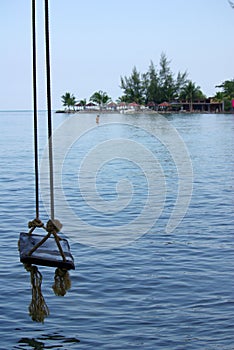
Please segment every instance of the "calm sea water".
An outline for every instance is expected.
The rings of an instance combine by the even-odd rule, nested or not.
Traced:
[[[94,114],[78,115],[75,122],[76,131],[85,130],[79,139],[71,140],[67,147],[63,161],[60,187],[66,200],[68,211],[60,203],[56,203],[60,221],[65,222],[64,233],[69,239],[77,270],[71,272],[72,287],[65,297],[56,297],[51,287],[53,283],[54,268],[40,267],[43,278],[42,291],[51,313],[44,323],[33,322],[28,314],[28,306],[31,300],[31,289],[29,276],[19,261],[17,243],[20,232],[27,230],[27,222],[35,217],[34,200],[34,176],[32,122],[32,112],[1,112],[0,113],[0,224],[1,228],[0,241],[0,307],[0,349],[145,349],[233,349],[234,304],[233,299],[233,279],[234,275],[233,256],[233,153],[234,115],[170,115],[166,117],[172,128],[159,121],[156,115],[101,115],[100,124],[96,126]],[[189,194],[183,186],[179,188],[180,170],[184,161],[189,174],[183,173],[184,178],[192,179],[193,188],[188,209],[182,220],[172,232],[167,233],[166,227],[173,210],[177,203],[178,191],[182,191],[182,199],[189,200]],[[41,159],[46,143],[46,112],[39,112],[39,141]],[[176,130],[186,145],[193,168],[193,176],[186,158],[179,160],[184,155]],[[69,120],[68,116],[55,114],[53,123],[56,130]],[[171,149],[151,135],[158,135],[159,129],[161,137],[166,139],[172,129],[171,139],[173,145]],[[154,154],[158,162],[155,169],[144,152],[143,148]],[[41,220],[46,221],[48,217],[46,213],[47,204],[45,199],[41,204]],[[152,187],[154,207],[150,206],[144,213]],[[71,137],[71,133],[59,135],[62,144]],[[152,219],[152,211],[155,210],[155,222],[147,228],[148,221]],[[69,222],[70,214],[80,218],[80,222]],[[99,166],[94,180],[91,172]],[[95,184],[99,197],[91,190]],[[131,225],[143,213],[142,220]],[[137,147],[142,144],[142,153]],[[99,234],[102,230],[110,234]],[[105,206],[97,207],[103,201]],[[124,143],[123,139],[132,141]]]

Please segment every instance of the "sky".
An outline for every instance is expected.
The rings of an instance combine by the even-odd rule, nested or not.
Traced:
[[[158,68],[161,52],[165,53],[170,63],[171,70],[176,76],[179,71],[188,71],[188,78],[197,84],[208,97],[220,90],[214,87],[226,80],[234,79],[234,11],[227,0],[100,0],[50,0],[50,35],[51,69],[52,109],[62,108],[61,97],[66,91],[74,94],[77,100],[86,98],[88,100],[95,91],[104,90],[114,101],[123,94],[120,85],[120,76],[130,76],[134,65],[141,74],[147,71],[151,60]],[[0,110],[33,109],[32,92],[32,67],[31,0],[0,0]],[[38,109],[46,109],[44,23],[44,0],[36,0],[37,12],[37,41]]]

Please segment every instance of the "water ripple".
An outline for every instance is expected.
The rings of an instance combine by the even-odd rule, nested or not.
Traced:
[[[162,155],[163,165],[168,164],[167,182],[168,190],[165,206],[157,223],[144,235],[121,248],[103,250],[72,242],[71,247],[76,263],[76,270],[71,272],[72,288],[64,298],[55,297],[52,289],[54,270],[44,267],[39,268],[43,275],[43,293],[50,310],[50,315],[43,324],[33,323],[28,314],[28,308],[31,298],[31,290],[29,276],[19,261],[17,243],[20,232],[27,230],[27,222],[34,217],[34,182],[31,149],[31,140],[29,140],[31,114],[24,115],[15,113],[10,117],[1,113],[0,120],[0,128],[2,136],[0,143],[1,178],[0,185],[0,209],[1,231],[0,277],[1,281],[0,300],[1,310],[0,349],[119,349],[142,349],[146,350],[159,349],[184,349],[229,350],[233,349],[234,304],[233,297],[233,163],[233,115],[220,115],[172,116],[168,119],[175,126],[187,145],[194,165],[194,187],[190,206],[184,219],[172,234],[165,234],[166,225],[175,201],[177,188],[175,170],[168,161],[168,154]],[[104,226],[109,226],[108,216],[95,213],[87,207],[83,207],[76,198],[78,190],[70,187],[76,179],[70,172],[63,180],[70,199],[70,204],[77,211]],[[139,212],[141,203],[145,200],[145,192],[138,182],[138,177],[134,175],[135,189],[138,196],[121,216],[115,215],[120,224]],[[108,168],[102,173],[105,183],[99,178],[99,189],[104,198],[114,200],[116,193],[108,191],[113,187],[113,176],[108,184]],[[115,118],[129,120],[138,125],[147,123],[154,129],[157,124],[156,117],[143,115],[139,118],[121,115]],[[93,123],[93,115],[80,116],[82,123]],[[152,139],[143,134],[145,144],[152,148]],[[58,115],[56,121],[57,126],[66,117]],[[42,127],[40,131],[41,141],[45,140],[45,132]],[[42,206],[41,215],[46,218],[46,211]],[[106,120],[111,120],[112,116],[105,115]],[[163,150],[161,146],[157,150],[160,154]],[[127,171],[136,172],[129,166]],[[46,116],[41,112],[42,121]]]

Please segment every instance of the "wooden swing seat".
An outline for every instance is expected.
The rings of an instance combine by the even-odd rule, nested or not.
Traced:
[[[40,265],[45,266],[56,267],[68,270],[75,269],[74,260],[72,255],[70,252],[70,247],[68,241],[65,239],[60,239],[60,244],[63,250],[66,260],[63,259],[58,249],[58,247],[54,238],[50,237],[39,247],[31,254],[30,253],[31,249],[42,240],[44,236],[42,235],[26,233],[20,233],[19,244],[20,260],[22,263]]]

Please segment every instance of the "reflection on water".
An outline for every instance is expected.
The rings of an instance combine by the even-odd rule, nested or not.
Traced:
[[[23,338],[18,341],[19,344],[22,344],[22,347],[20,346],[16,348],[21,349],[25,349],[25,346],[23,345],[30,346],[31,349],[40,350],[44,349],[44,343],[40,341],[38,341],[35,339]]]
[[[21,338],[18,342],[19,346],[15,347],[15,349],[27,349],[29,345],[31,350],[32,349],[37,350],[48,349],[56,349],[69,347],[69,345],[73,344],[78,343],[81,341],[80,340],[76,338],[71,338],[60,335],[55,333],[56,334],[48,335],[43,335],[37,339],[31,338]]]

